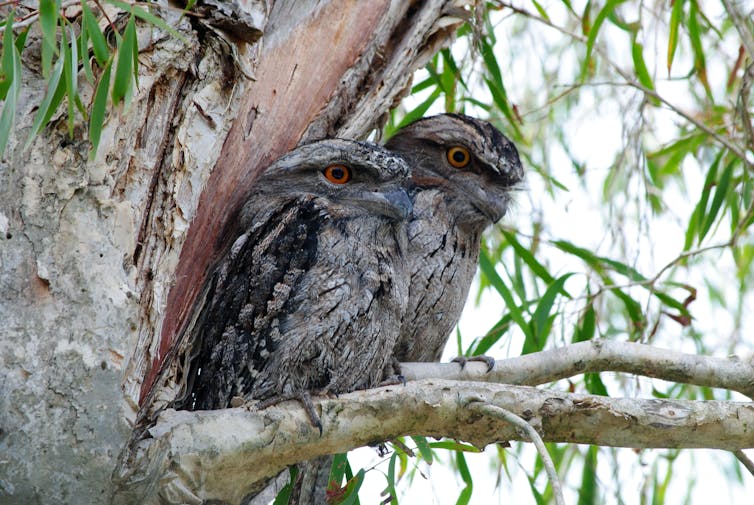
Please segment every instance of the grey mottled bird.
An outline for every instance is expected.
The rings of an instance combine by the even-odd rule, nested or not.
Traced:
[[[510,203],[512,189],[522,181],[524,173],[518,153],[512,142],[490,123],[460,114],[442,114],[418,120],[398,131],[384,146],[390,150],[403,156],[411,168],[414,187],[411,193],[413,211],[408,224],[408,246],[406,258],[410,278],[408,303],[395,350],[393,363],[417,361],[439,361],[451,331],[459,320],[478,262],[482,231],[503,217]],[[332,459],[321,458],[300,464],[299,485],[294,491],[295,500],[290,503],[313,505],[323,503]]]
[[[408,225],[410,285],[407,310],[401,324],[400,336],[395,349],[395,358],[398,362],[439,361],[451,331],[459,320],[478,262],[482,231],[503,217],[510,203],[512,189],[523,180],[524,173],[516,147],[491,123],[460,114],[441,114],[416,121],[397,132],[384,146],[390,150],[403,156],[411,167],[415,188],[412,193],[413,212]]]
[[[193,410],[226,408],[234,398],[252,399],[299,398],[307,393],[341,393],[378,384],[392,352],[405,309],[408,289],[404,251],[406,245],[405,222],[412,208],[405,187],[409,169],[401,158],[376,145],[344,140],[326,140],[297,148],[276,161],[258,179],[236,222],[223,235],[228,247],[216,265],[197,306],[188,334],[192,340],[186,372],[186,392],[173,407]]]

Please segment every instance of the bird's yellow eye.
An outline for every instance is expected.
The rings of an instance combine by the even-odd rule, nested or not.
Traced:
[[[338,184],[344,184],[348,182],[351,178],[351,173],[349,168],[344,165],[340,164],[335,164],[329,166],[324,169],[323,174],[327,180],[333,183]]]
[[[446,154],[448,162],[455,168],[462,168],[468,165],[471,160],[471,156],[469,152],[465,147],[459,146],[455,146],[448,149]]]

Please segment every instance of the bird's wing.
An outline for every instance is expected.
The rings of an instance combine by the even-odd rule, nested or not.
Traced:
[[[271,326],[290,301],[292,289],[316,259],[318,230],[321,225],[320,210],[315,199],[303,197],[277,206],[266,206],[268,210],[259,214],[258,219],[252,219],[250,227],[239,235],[217,263],[202,296],[195,309],[196,318],[193,327],[189,330],[195,355],[190,361],[188,373],[191,378],[188,388],[194,394],[180,407],[192,409],[211,409],[227,407],[234,396],[241,396],[248,392],[253,372],[253,363],[264,361],[272,349],[274,330]]]

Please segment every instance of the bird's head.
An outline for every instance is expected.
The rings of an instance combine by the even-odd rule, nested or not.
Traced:
[[[284,155],[269,167],[261,176],[265,181],[257,186],[265,188],[265,197],[294,198],[301,196],[309,196],[326,199],[335,217],[350,217],[360,215],[378,215],[397,221],[403,221],[411,214],[412,206],[406,190],[410,183],[408,165],[401,157],[375,144],[339,139],[328,139],[301,146]]]
[[[400,130],[386,142],[385,147],[400,154],[406,158],[412,170],[412,179],[418,191],[427,188],[438,188],[447,195],[451,208],[457,215],[459,223],[476,225],[483,227],[498,221],[505,213],[510,201],[510,193],[523,179],[524,173],[516,146],[490,123],[460,114],[442,114],[418,120]]]

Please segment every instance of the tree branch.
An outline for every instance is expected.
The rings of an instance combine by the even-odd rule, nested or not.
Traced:
[[[719,358],[687,354],[643,344],[596,339],[555,349],[497,361],[492,371],[486,373],[486,363],[468,362],[463,369],[456,363],[401,363],[401,374],[408,380],[435,378],[450,380],[469,380],[535,386],[589,372],[623,372],[675,382],[733,390],[754,399],[754,363],[735,356]]]
[[[532,425],[520,417],[505,409],[487,403],[482,401],[477,401],[467,404],[468,408],[475,409],[484,414],[498,418],[521,429],[535,446],[541,458],[553,491],[553,495],[557,505],[565,505],[564,498],[562,492],[562,486],[555,466],[542,439]]]
[[[445,437],[468,441],[478,447],[507,440],[529,440],[518,427],[498,418],[480,414],[476,408],[468,408],[471,402],[482,402],[507,410],[524,419],[536,429],[546,441],[590,444],[619,447],[717,448],[733,451],[754,446],[754,404],[741,402],[627,399],[571,394],[522,386],[440,380],[411,381],[405,386],[392,386],[345,394],[336,399],[314,399],[324,427],[322,436],[312,427],[304,410],[297,402],[285,402],[262,411],[240,408],[200,412],[164,410],[150,433],[153,438],[142,441],[128,471],[116,476],[120,489],[115,503],[195,503],[211,499],[237,503],[259,482],[273,476],[291,464],[325,454],[336,453],[405,435]]]

